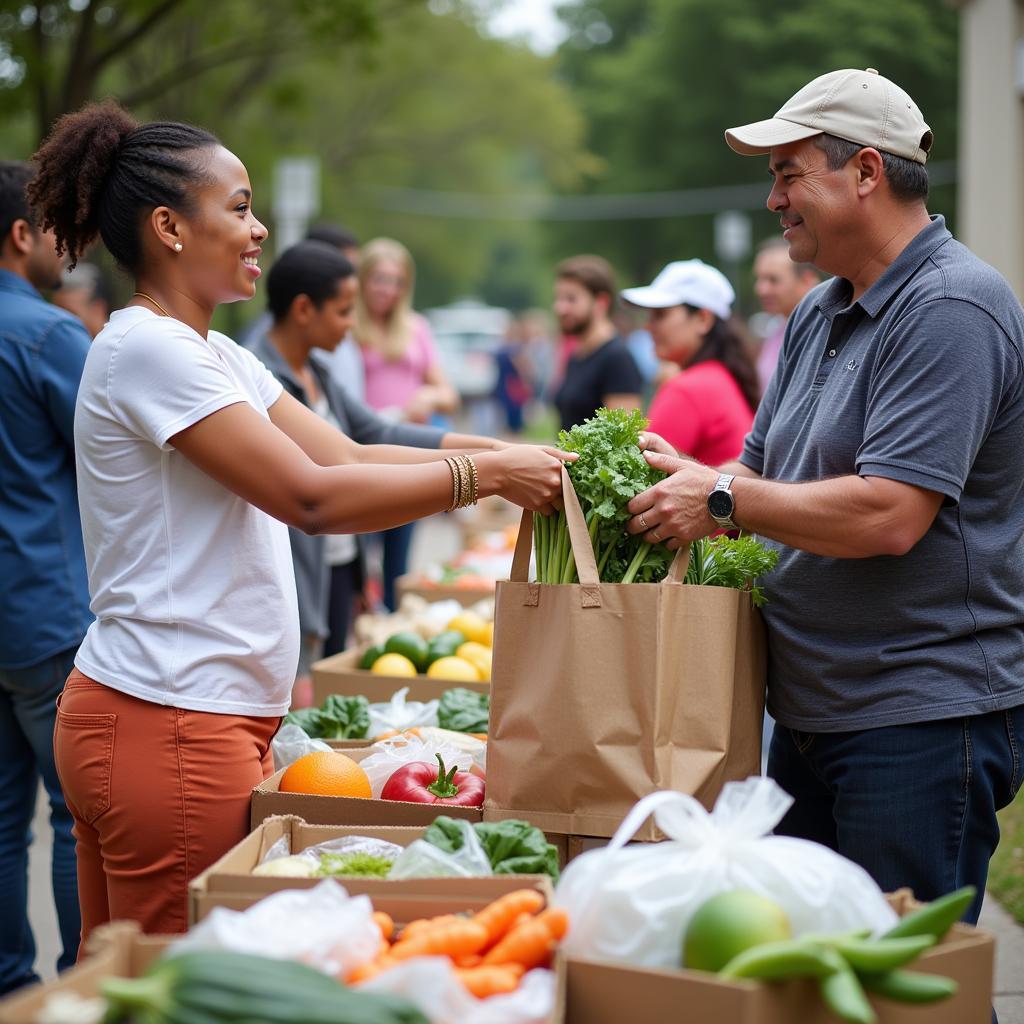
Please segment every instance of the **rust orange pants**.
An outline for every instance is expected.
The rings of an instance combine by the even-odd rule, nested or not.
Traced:
[[[281,718],[250,717],[182,710],[138,699],[111,689],[73,670],[59,700],[54,740],[57,769],[74,822],[83,946],[92,929],[110,920],[134,919],[146,933],[177,933],[187,929],[187,883],[249,833],[250,790],[273,771],[270,743]]]

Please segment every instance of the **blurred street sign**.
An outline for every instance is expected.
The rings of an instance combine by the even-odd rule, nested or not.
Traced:
[[[320,163],[317,157],[297,157],[278,160],[274,168],[273,209],[276,231],[275,248],[279,253],[304,237],[310,218],[320,210]]]

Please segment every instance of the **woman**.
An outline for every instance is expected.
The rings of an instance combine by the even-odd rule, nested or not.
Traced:
[[[649,412],[649,432],[661,436],[677,449],[712,467],[739,457],[745,437],[751,427],[759,395],[756,369],[742,342],[729,323],[734,292],[727,279],[716,269],[696,259],[668,264],[650,286],[625,289],[621,295],[632,304],[649,310],[647,327],[653,339],[658,358],[676,364],[682,370],[664,383],[655,394]]]
[[[436,345],[427,321],[411,309],[415,272],[411,254],[400,242],[378,237],[362,248],[359,263],[359,288],[354,335],[363,353],[366,404],[390,418],[415,423],[426,423],[457,410],[460,398],[443,373]],[[383,532],[383,603],[390,611],[396,608],[395,580],[406,572],[413,531],[412,523]]]
[[[251,339],[250,350],[280,380],[287,392],[354,440],[365,445],[404,445],[426,448],[501,450],[506,444],[489,438],[451,433],[439,427],[390,421],[368,407],[337,382],[330,357],[352,327],[358,287],[353,265],[336,247],[308,239],[289,248],[275,262],[267,275],[266,288],[270,325]],[[353,601],[362,588],[362,561],[359,539],[349,535],[310,536],[293,527],[289,532],[297,584],[301,642],[296,695],[307,681],[311,663],[328,640],[327,654],[344,648]]]
[[[132,918],[148,932],[177,932],[187,927],[187,882],[247,833],[250,790],[272,771],[269,744],[288,705],[298,654],[299,629],[287,525],[312,533],[358,532],[402,523],[473,497],[460,482],[476,473],[479,494],[501,493],[526,507],[549,509],[560,487],[560,460],[544,450],[518,447],[445,462],[441,453],[402,448],[367,452],[289,395],[255,357],[209,327],[216,305],[253,297],[265,227],[252,215],[250,182],[241,161],[204,130],[168,122],[139,125],[112,100],[62,117],[36,155],[37,175],[28,192],[43,229],[53,227],[59,247],[76,259],[97,234],[136,284],[132,302],[114,314],[90,347],[78,397],[75,432],[79,495],[94,616],[60,700],[54,741],[58,770],[75,822],[84,937],[109,918]]]

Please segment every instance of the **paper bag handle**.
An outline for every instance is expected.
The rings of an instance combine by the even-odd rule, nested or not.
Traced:
[[[567,470],[563,464],[561,472],[563,497],[571,545],[580,582],[584,586],[596,586],[599,582],[595,556],[584,516]],[[511,582],[527,582],[532,548],[533,526],[533,513],[524,509],[522,516],[513,558],[510,578]],[[679,548],[663,581],[669,583],[684,583],[690,560],[691,545],[687,544]]]
[[[584,516],[568,473],[563,465],[561,470],[563,503],[565,510],[571,548],[575,559],[577,572],[581,585],[595,587],[599,584],[599,579],[595,556]],[[524,509],[515,548],[510,578],[514,582],[527,582],[532,545],[533,525],[533,513]]]

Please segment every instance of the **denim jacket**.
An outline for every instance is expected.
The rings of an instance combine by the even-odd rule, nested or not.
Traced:
[[[439,448],[445,431],[439,428],[389,421],[349,393],[331,374],[329,361],[319,352],[312,352],[310,364],[331,411],[344,433],[359,444],[386,444],[425,448]],[[322,536],[311,536],[291,527],[289,533],[294,565],[301,632],[303,636],[327,637],[327,608],[329,597],[330,571],[325,559],[326,538]],[[264,331],[250,341],[249,348],[281,382],[287,392],[306,405],[310,404],[304,389]]]
[[[88,586],[76,488],[73,424],[78,387],[91,339],[79,319],[46,302],[29,282],[17,274],[0,269],[0,669],[29,667],[80,643],[90,622]]]

